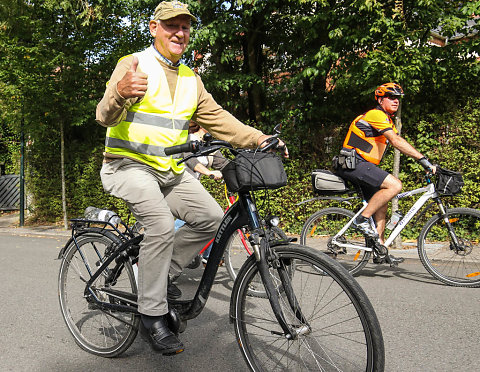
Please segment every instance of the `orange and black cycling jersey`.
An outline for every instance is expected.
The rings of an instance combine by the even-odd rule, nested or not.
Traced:
[[[378,106],[378,107],[367,112],[357,117],[351,124],[343,145],[344,148],[349,149],[355,148],[358,155],[367,161],[377,165],[379,164],[387,148],[388,141],[383,134],[391,129],[396,133],[398,133],[391,117]]]

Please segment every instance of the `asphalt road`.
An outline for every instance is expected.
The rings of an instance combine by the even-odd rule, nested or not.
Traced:
[[[0,282],[2,286],[2,299],[0,303],[0,371],[230,371],[245,371],[246,367],[234,338],[233,327],[228,321],[228,302],[230,297],[231,283],[225,269],[221,268],[204,312],[196,319],[189,321],[187,330],[180,336],[186,347],[186,352],[173,357],[166,357],[156,354],[138,337],[130,349],[117,359],[103,359],[84,352],[77,346],[68,331],[61,316],[57,296],[57,280],[59,261],[55,260],[59,250],[66,240],[66,236],[16,235],[0,228]],[[357,279],[367,293],[376,311],[382,327],[386,350],[386,371],[467,371],[478,370],[480,364],[479,321],[480,289],[457,288],[445,286],[431,278],[417,260],[408,260],[398,268],[392,270],[387,266],[368,266]],[[203,269],[190,270],[180,279],[180,286],[187,296],[193,291]]]

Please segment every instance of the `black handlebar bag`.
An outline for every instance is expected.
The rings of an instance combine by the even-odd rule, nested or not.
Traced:
[[[228,190],[232,192],[241,192],[254,191],[264,189],[276,189],[287,185],[287,177],[281,159],[276,155],[272,153],[266,153],[250,151],[243,151],[238,153],[236,157],[221,170]]]
[[[461,173],[442,168],[437,166],[436,176],[437,176],[436,188],[438,193],[448,196],[452,196],[457,194],[461,192],[464,185],[463,177]]]

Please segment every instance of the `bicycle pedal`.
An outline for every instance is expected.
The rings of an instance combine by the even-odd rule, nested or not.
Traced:
[[[383,257],[374,257],[373,259],[373,263],[378,264],[382,264],[386,263],[385,258],[386,257],[381,258]]]
[[[337,257],[337,252],[331,251],[332,250],[328,250],[323,252],[330,257],[335,258]]]
[[[218,265],[218,267],[220,267],[224,266],[225,260],[222,258]],[[206,259],[202,259],[202,262],[204,269],[207,265],[208,260]]]
[[[400,257],[401,258],[397,258],[393,256],[389,255],[387,255],[385,259],[386,259],[386,262],[390,264],[390,267],[398,267],[399,264],[403,262],[404,262],[404,258]]]

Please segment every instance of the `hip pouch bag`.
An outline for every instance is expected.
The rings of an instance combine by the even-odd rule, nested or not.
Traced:
[[[234,192],[240,192],[253,191],[263,189],[276,189],[287,185],[287,177],[281,159],[273,153],[265,153],[250,151],[240,151],[235,158],[222,169],[222,173],[226,184],[229,191]]]
[[[334,169],[339,169],[339,168],[352,170],[356,169],[356,153],[355,149],[342,149],[339,155],[335,156],[332,160],[332,164]]]

